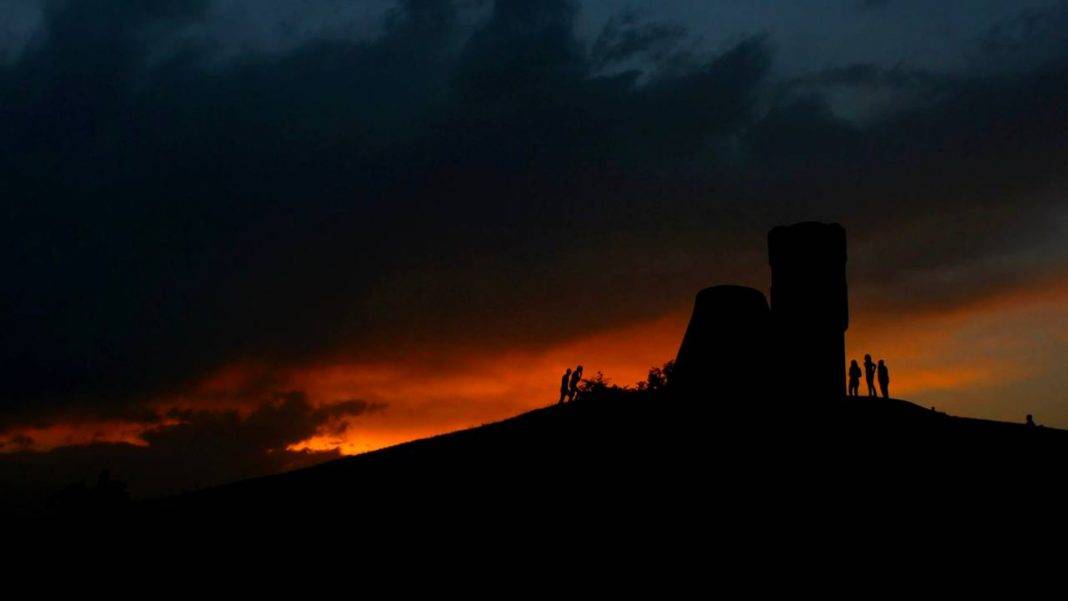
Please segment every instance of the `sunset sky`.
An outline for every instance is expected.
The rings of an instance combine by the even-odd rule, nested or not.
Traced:
[[[507,417],[554,401],[561,372],[578,363],[626,386],[675,355],[697,290],[720,282],[767,288],[766,232],[775,225],[811,220],[840,222],[847,229],[851,320],[847,355],[883,357],[890,366],[892,395],[955,414],[1018,421],[1031,412],[1041,424],[1068,428],[1068,198],[1068,2],[1019,0],[704,0],[319,0],[8,0],[0,6],[0,166],[3,331],[0,406],[0,492],[77,480],[109,466],[139,494],[156,494],[291,468]]]

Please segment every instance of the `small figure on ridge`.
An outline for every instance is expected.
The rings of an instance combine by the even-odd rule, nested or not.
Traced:
[[[874,382],[876,371],[876,366],[870,354],[866,354],[864,360],[864,366],[865,376],[869,397],[876,397],[877,395]]]
[[[560,393],[559,397],[558,404],[562,404],[564,400],[568,395],[570,381],[570,377],[572,373],[571,367],[568,367],[563,375],[561,379],[560,388]]]
[[[856,360],[854,358],[851,362],[848,372],[848,395],[854,397],[859,396],[859,386],[861,374],[861,370]]]
[[[885,361],[881,359],[878,363],[877,368],[878,382],[883,398],[889,398],[888,390],[890,378],[889,377],[888,368],[885,363]]]
[[[568,397],[568,402],[574,401],[578,391],[578,385],[582,378],[583,366],[579,364],[571,376]]]

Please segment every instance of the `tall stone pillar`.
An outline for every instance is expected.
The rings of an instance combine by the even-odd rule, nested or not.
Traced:
[[[845,230],[840,224],[807,222],[774,228],[768,235],[768,249],[772,275],[771,294],[771,314],[777,345],[776,373],[780,375],[781,393],[804,400],[833,400],[845,395],[845,350],[844,337],[849,321],[847,286],[845,268],[847,260]]]

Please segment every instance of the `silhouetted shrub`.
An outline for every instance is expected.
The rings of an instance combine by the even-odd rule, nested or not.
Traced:
[[[620,387],[611,384],[609,379],[606,378],[602,372],[598,371],[594,377],[590,379],[584,379],[580,382],[579,387],[580,394],[584,397],[601,394],[611,389]]]
[[[674,361],[668,361],[661,367],[651,367],[646,380],[637,383],[636,388],[640,391],[659,391],[667,389],[671,386],[674,380]]]

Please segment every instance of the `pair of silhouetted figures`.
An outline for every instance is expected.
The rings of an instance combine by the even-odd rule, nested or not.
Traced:
[[[889,398],[889,372],[884,360],[879,360],[878,364],[874,363],[870,354],[866,354],[864,360],[864,367],[863,374],[865,378],[869,397],[877,397],[874,383],[877,378],[881,394],[885,398]],[[848,396],[859,396],[860,378],[863,372],[855,359],[851,361],[848,373]]]
[[[564,403],[565,399],[569,402],[574,401],[578,392],[578,385],[581,380],[583,371],[583,366],[579,364],[573,372],[569,367],[561,378],[560,393],[558,404]]]

